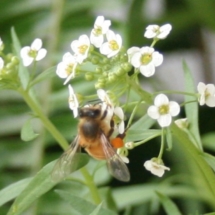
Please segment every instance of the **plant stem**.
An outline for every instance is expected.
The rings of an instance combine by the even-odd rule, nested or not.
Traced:
[[[93,199],[95,203],[95,204],[99,204],[101,203],[101,199],[99,194],[98,191],[98,190],[93,180],[93,178],[89,173],[88,171],[84,166],[81,170],[81,172],[84,177],[86,181],[87,182],[85,182],[89,189],[91,193]]]
[[[31,109],[35,114],[37,116],[38,116],[43,123],[46,128],[53,136],[64,150],[66,150],[68,147],[68,142],[66,140],[56,128],[52,123],[44,114],[39,106],[34,101],[29,95],[28,92],[27,92],[21,88],[20,90],[19,88],[19,92],[23,97],[25,101]]]

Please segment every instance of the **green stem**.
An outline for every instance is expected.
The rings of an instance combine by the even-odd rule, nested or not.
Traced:
[[[20,90],[19,88],[19,92],[23,97],[25,101],[31,109],[35,114],[37,116],[38,116],[43,123],[46,128],[53,136],[63,149],[66,150],[68,147],[68,142],[66,140],[56,128],[52,123],[44,114],[39,106],[34,101],[29,95],[28,92],[27,92],[21,88]]]
[[[84,177],[86,181],[85,183],[88,187],[91,193],[93,199],[95,203],[96,204],[100,204],[101,202],[101,198],[99,194],[98,190],[93,180],[93,178],[89,173],[88,171],[84,166],[81,170],[81,172]]]
[[[199,94],[185,92],[181,91],[174,91],[170,90],[172,91],[166,90],[165,91],[161,91],[153,93],[155,95],[162,93],[169,94],[176,94],[187,95],[195,97],[199,97],[197,95]]]
[[[162,128],[161,141],[161,146],[160,151],[158,157],[160,159],[162,159],[164,148],[164,141],[165,133],[164,135],[165,131],[164,133],[164,128]]]
[[[151,104],[152,102],[152,97],[150,93],[142,89],[140,85],[136,83],[136,80],[135,82],[134,78],[127,76],[127,81],[131,87],[131,89],[135,91],[146,103]]]

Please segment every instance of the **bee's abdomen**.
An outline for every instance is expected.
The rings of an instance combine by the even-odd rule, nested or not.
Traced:
[[[97,137],[100,133],[100,128],[98,123],[94,121],[85,121],[84,123],[80,125],[81,129],[79,130],[81,130],[83,134],[82,135],[87,138],[93,139]]]

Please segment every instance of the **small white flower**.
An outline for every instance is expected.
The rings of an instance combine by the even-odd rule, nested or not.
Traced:
[[[172,28],[173,27],[169,24],[166,24],[162,26],[161,27],[157,25],[149,25],[146,29],[146,31],[144,35],[147,38],[152,38],[165,39],[170,32]]]
[[[74,40],[71,44],[71,48],[75,54],[77,58],[77,62],[80,63],[82,63],[84,59],[86,59],[87,58],[90,46],[90,41],[87,35],[81,35],[78,40]]]
[[[125,145],[126,148],[129,149],[133,149],[135,146],[134,142],[126,142]]]
[[[205,85],[204,83],[200,82],[197,87],[199,95],[199,99],[198,99],[201,106],[205,104],[210,107],[215,107],[215,86],[213,84],[209,84]]]
[[[26,46],[21,49],[20,54],[23,61],[23,65],[25,66],[29,66],[33,61],[39,61],[43,59],[46,55],[47,54],[47,50],[43,48],[42,47],[42,40],[37,38],[32,42],[31,46]]]
[[[162,160],[155,158],[150,160],[149,160],[144,163],[144,167],[153,174],[159,177],[162,177],[166,169],[167,170],[169,171],[171,169],[167,167],[163,165],[163,164]]]
[[[74,112],[73,113],[75,119],[78,115],[78,110],[79,104],[77,98],[71,85],[68,85],[69,91],[69,105],[70,109]]]
[[[77,65],[77,63],[76,58],[70,53],[68,52],[63,55],[62,63],[61,61],[57,66],[57,68],[56,72],[59,77],[63,79],[67,78],[66,79],[65,81],[64,84],[68,83],[69,80],[75,77],[75,69]]]
[[[92,43],[95,47],[100,48],[104,40],[104,36],[107,32],[108,31],[111,24],[110,20],[105,20],[103,16],[98,16],[94,24],[94,28],[91,32],[90,37],[91,45]]]
[[[188,119],[186,118],[181,119],[175,120],[175,124],[181,129],[185,129],[188,128],[189,122],[188,124]]]
[[[102,89],[98,89],[97,92],[97,94],[99,98],[103,103],[102,104],[102,111],[107,111],[106,121],[109,123],[113,116],[114,112],[114,107],[107,93]]]
[[[173,101],[169,101],[168,97],[167,96],[163,94],[160,94],[156,96],[154,100],[154,105],[153,105],[149,107],[147,112],[150,117],[157,120],[160,126],[162,127],[166,127],[170,125],[172,120],[172,117],[178,115],[180,111],[180,107],[179,104]]]
[[[156,67],[162,64],[163,60],[163,55],[156,51],[154,51],[154,48],[148,47],[143,47],[138,50],[138,48],[136,47],[132,47],[126,52],[129,54],[131,63],[135,68],[139,68],[140,72],[145,76],[148,77],[152,76],[155,72],[155,67]]]
[[[120,35],[119,34],[115,34],[113,31],[109,30],[106,34],[107,40],[107,42],[103,43],[101,47],[100,46],[100,50],[101,54],[107,55],[108,58],[115,56],[120,50],[122,46],[122,39]]]
[[[114,121],[117,125],[118,130],[119,134],[123,134],[125,129],[124,120],[124,113],[121,107],[115,107],[114,110],[115,118],[114,116]]]

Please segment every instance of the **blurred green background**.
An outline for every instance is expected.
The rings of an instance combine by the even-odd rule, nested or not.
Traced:
[[[5,50],[9,52],[11,48],[11,38],[10,33],[11,27],[14,27],[23,47],[30,44],[36,38],[41,38],[48,53],[45,59],[39,63],[38,73],[60,62],[63,54],[67,51],[71,51],[70,43],[82,34],[89,34],[98,15],[102,15],[113,22],[110,28],[122,35],[124,47],[151,45],[151,41],[143,37],[144,29],[150,24],[160,24],[171,23],[173,28],[167,39],[160,41],[155,48],[164,54],[164,63],[157,69],[154,78],[141,78],[144,88],[152,92],[156,90],[183,90],[182,59],[185,59],[191,70],[196,84],[200,81],[207,83],[215,83],[215,11],[215,0],[209,0],[117,0],[51,0],[39,0],[35,1],[25,0],[0,0],[0,36],[6,46]],[[20,138],[20,131],[24,123],[29,117],[30,110],[16,92],[4,90],[0,92],[0,189],[24,178],[32,176],[46,164],[60,156],[62,150],[37,119],[32,122],[35,131],[41,134],[35,141],[23,142]],[[50,119],[70,142],[75,135],[77,122],[68,107],[67,99],[68,95],[67,87],[63,86],[63,81],[56,76],[50,80],[40,84],[36,90],[41,102],[44,112],[48,114]],[[159,139],[148,143],[131,151],[129,155],[130,161],[129,167],[131,174],[131,182],[125,185],[114,179],[108,183],[114,188],[154,182],[160,183],[161,179],[156,178],[143,168],[143,162],[157,155],[159,151]],[[56,194],[49,192],[39,201],[38,205],[26,212],[25,215],[55,215],[65,207],[61,202],[53,207],[56,202]],[[165,153],[165,164],[170,167],[171,171],[165,174],[165,178],[188,171],[190,168],[184,169],[186,158],[180,156],[177,146],[174,146],[173,151]],[[203,202],[189,198],[185,201],[175,196],[175,200],[181,211],[187,214],[203,213],[210,212],[211,208]],[[200,110],[200,130],[202,135],[212,135],[215,130],[215,110],[203,107]],[[143,214],[164,214],[160,207],[154,207],[152,203],[144,202],[139,202],[131,205],[130,214],[138,215]],[[77,92],[86,93],[93,92],[93,84],[87,84],[80,79],[71,82]],[[9,208],[11,201],[0,208],[0,214],[5,215]],[[179,101],[184,101],[182,96],[173,97]],[[209,152],[213,152],[210,147]],[[153,210],[150,208],[158,208]]]

